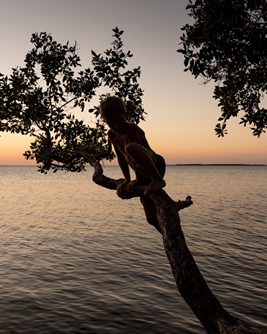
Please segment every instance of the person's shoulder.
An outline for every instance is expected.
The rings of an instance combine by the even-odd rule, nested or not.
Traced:
[[[116,134],[113,130],[109,129],[108,132],[108,138],[111,140],[115,138],[116,136]]]
[[[135,128],[136,134],[137,132],[140,137],[146,136],[145,135],[145,134],[144,130],[140,128],[137,124],[132,123]]]
[[[128,125],[128,130],[142,132],[144,132],[137,124],[129,122]]]

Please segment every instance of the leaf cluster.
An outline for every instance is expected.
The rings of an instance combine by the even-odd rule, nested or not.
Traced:
[[[80,71],[81,63],[78,53],[76,43],[71,46],[68,42],[63,45],[53,40],[52,36],[46,33],[33,33],[31,40],[33,47],[25,56],[25,66],[12,69],[12,74],[8,77],[0,73],[0,131],[4,131],[26,135],[32,135],[34,139],[29,150],[24,153],[25,159],[35,159],[39,165],[40,172],[45,172],[50,169],[54,170],[63,169],[69,171],[83,171],[87,162],[86,156],[92,155],[99,160],[105,159],[110,160],[115,158],[107,139],[107,132],[105,126],[100,117],[90,126],[75,117],[75,113],[78,109],[83,112],[96,94],[96,90],[104,86],[124,99],[131,113],[131,120],[137,123],[144,118],[145,113],[142,106],[142,98],[143,92],[140,88],[137,80],[140,76],[140,68],[129,70],[124,70],[128,64],[126,58],[132,57],[131,51],[124,53],[121,37],[123,32],[116,28],[113,37],[112,48],[105,51],[106,57],[98,55],[92,50],[93,60],[92,59],[93,69],[88,68]],[[99,116],[98,107],[91,108],[87,111],[94,112],[96,117]],[[104,95],[100,94],[100,101]]]
[[[184,48],[177,50],[184,55],[184,61],[185,71],[189,71],[196,77],[201,76],[206,84],[213,79],[216,84],[213,97],[219,100],[218,104],[221,108],[221,116],[215,130],[218,137],[226,134],[226,123],[229,118],[235,117],[242,111],[241,123],[245,125],[250,124],[254,135],[258,136],[265,131],[267,124],[267,110],[259,106],[267,89],[267,68],[266,64],[267,54],[266,24],[267,18],[267,5],[265,0],[189,0],[189,14],[195,21],[193,25],[186,24],[182,29],[181,43]]]
[[[113,31],[114,33],[114,40],[112,43],[112,47],[104,52],[105,55],[97,54],[92,50],[92,64],[94,65],[94,69],[103,86],[112,87],[112,93],[120,97],[125,101],[126,107],[130,114],[129,120],[137,124],[144,119],[145,112],[142,106],[142,101],[143,91],[140,87],[138,81],[140,77],[141,73],[140,67],[134,68],[131,70],[124,69],[129,65],[127,59],[132,57],[134,55],[129,51],[124,53],[121,35],[124,33],[116,27]],[[97,107],[89,110],[89,112],[94,112],[97,116],[99,112]],[[105,97],[107,95],[102,95],[101,99]]]

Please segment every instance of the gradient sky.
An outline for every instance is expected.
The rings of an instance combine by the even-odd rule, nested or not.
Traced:
[[[113,29],[117,26],[124,31],[123,40],[126,51],[131,50],[134,56],[129,63],[130,67],[141,66],[142,71],[140,85],[145,91],[143,102],[147,117],[140,125],[145,131],[151,147],[158,153],[164,156],[168,164],[183,163],[238,163],[267,164],[267,134],[263,134],[261,138],[255,138],[249,128],[238,125],[239,119],[230,120],[228,124],[228,136],[218,139],[213,131],[221,112],[213,98],[214,83],[203,85],[188,72],[183,72],[183,56],[175,51],[179,48],[182,25],[191,21],[185,8],[189,0],[50,0],[0,0],[1,26],[0,33],[1,39],[0,72],[7,75],[11,73],[11,68],[22,65],[26,54],[32,47],[30,42],[31,34],[35,32],[44,32],[51,33],[54,39],[61,43],[68,41],[72,44],[76,41],[79,46],[79,53],[83,67],[91,67],[91,50],[101,53],[111,46]],[[29,148],[30,137],[3,133],[0,138],[0,164],[33,164],[24,160],[22,153]],[[88,121],[91,116],[83,116]]]

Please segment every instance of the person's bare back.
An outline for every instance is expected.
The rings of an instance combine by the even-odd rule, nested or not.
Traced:
[[[100,103],[100,113],[104,121],[110,128],[108,136],[115,150],[117,156],[118,162],[124,176],[125,181],[121,183],[117,189],[118,194],[125,188],[128,192],[133,192],[135,188],[139,184],[146,184],[147,186],[144,192],[144,196],[140,197],[146,216],[147,221],[152,225],[160,232],[161,232],[157,219],[157,210],[155,204],[149,195],[151,195],[166,185],[163,178],[166,166],[164,158],[154,152],[149,145],[144,132],[140,127],[135,124],[128,122],[129,114],[123,101],[118,96],[109,96]],[[136,179],[131,181],[129,166],[135,171]]]
[[[113,145],[116,153],[119,165],[125,178],[125,182],[120,187],[126,186],[129,191],[133,191],[134,187],[143,182],[144,178],[149,179],[148,185],[144,193],[146,195],[150,195],[166,185],[163,177],[165,170],[165,161],[164,164],[164,170],[162,174],[158,171],[157,161],[159,156],[150,148],[144,132],[138,125],[128,122],[129,113],[127,111],[125,105],[121,99],[115,96],[111,97],[107,97],[100,105],[100,113],[104,121],[109,127],[108,135],[109,139]],[[128,165],[136,172],[136,180],[131,181]]]

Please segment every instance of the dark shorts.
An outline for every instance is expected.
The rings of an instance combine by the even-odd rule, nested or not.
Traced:
[[[155,165],[158,171],[162,177],[164,177],[166,169],[166,164],[164,158],[160,155],[157,154],[151,150],[148,149],[143,146],[140,147],[148,154]],[[142,173],[141,169],[140,171],[140,174],[142,174],[142,184],[149,184],[151,183],[151,179],[149,177]]]

